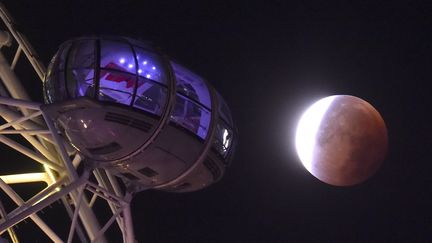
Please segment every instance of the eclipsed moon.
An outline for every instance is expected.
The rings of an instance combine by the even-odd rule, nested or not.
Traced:
[[[320,180],[326,183],[337,186],[349,186],[361,183],[374,174],[379,168],[386,154],[388,142],[387,131],[384,121],[378,111],[371,105],[367,102],[357,97],[346,95],[336,95],[324,98],[318,101],[308,108],[303,114],[300,119],[296,130],[295,143],[297,152],[300,159],[305,168],[313,175]]]

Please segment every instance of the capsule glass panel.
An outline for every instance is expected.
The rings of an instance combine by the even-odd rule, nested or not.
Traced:
[[[221,120],[217,124],[214,136],[213,147],[221,156],[225,158],[227,156],[232,145],[233,139],[233,131],[230,127],[226,125],[226,123]]]
[[[233,122],[230,110],[227,104],[220,94],[217,92],[216,92],[218,100],[219,114],[222,119],[231,126],[233,126]]]
[[[65,88],[66,83],[64,78],[66,74],[62,71],[53,71],[55,72],[51,72],[51,74],[47,79],[45,85],[45,90],[47,98],[47,100],[51,103],[62,101],[66,99],[67,99],[66,92],[66,86]]]
[[[63,70],[65,69],[66,57],[67,54],[71,45],[72,44],[68,43],[62,46],[58,54],[56,63],[55,65],[58,70]],[[50,67],[49,69],[51,69]]]
[[[94,97],[95,90],[94,79],[94,69],[68,69],[66,73],[68,82],[67,83],[67,87],[68,93],[71,98],[75,98],[85,96],[92,98]]]
[[[69,69],[74,68],[94,68],[95,58],[95,41],[93,40],[83,40],[73,44],[68,52],[67,68]]]
[[[167,72],[164,67],[160,58],[154,54],[151,53],[143,49],[139,48],[135,48],[136,56],[138,64],[138,69],[137,71],[139,76],[161,83],[166,85],[168,83],[167,80],[167,76],[166,74]]]
[[[55,55],[52,59],[48,67],[47,72],[47,77],[44,83],[44,92],[45,100],[50,103],[66,99],[66,89],[65,87],[66,83],[64,77],[65,77],[64,68],[66,60],[66,55],[70,47],[70,43],[66,43],[61,46],[59,51]]]
[[[110,69],[117,70],[125,72],[136,73],[136,64],[134,56],[132,51],[132,47],[125,43],[113,41],[101,41],[101,48],[100,67],[104,69]]]
[[[210,111],[203,106],[188,98],[180,94],[177,94],[175,102],[174,109],[171,116],[171,120],[195,134],[201,138],[205,139],[210,125],[211,115]]]
[[[47,70],[49,76],[51,72],[60,71],[64,70],[65,68],[66,56],[68,52],[71,45],[70,43],[66,43],[61,45],[59,50],[51,60]]]
[[[119,103],[127,105],[131,105],[132,97],[135,85],[136,75],[127,73],[109,70],[100,70],[99,96],[99,100],[112,102]]]
[[[181,94],[190,98],[196,101],[210,110],[211,104],[211,99],[209,91],[207,85],[203,79],[182,66],[174,62],[171,62],[176,79],[176,91]]]
[[[137,93],[134,102],[134,107],[151,113],[157,115],[161,115],[163,109],[165,105],[167,98],[167,88],[164,86],[152,80],[140,77],[138,81]]]

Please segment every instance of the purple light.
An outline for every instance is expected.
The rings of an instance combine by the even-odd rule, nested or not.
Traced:
[[[151,68],[154,70],[157,68],[154,66]]]
[[[126,63],[125,62],[125,59],[124,58],[120,58],[119,62],[122,64]]]
[[[146,78],[151,78],[151,76],[152,75],[148,74],[147,73]]]
[[[128,67],[129,68],[133,68],[133,64],[129,64]]]
[[[147,65],[147,61],[143,61],[143,65]]]
[[[139,68],[138,73],[142,73],[142,70],[140,69]]]

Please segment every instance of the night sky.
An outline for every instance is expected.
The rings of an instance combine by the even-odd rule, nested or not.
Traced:
[[[432,188],[430,146],[432,142],[430,89],[432,77],[432,4],[427,1],[400,5],[395,1],[358,1],[354,4],[346,1],[311,3],[284,1],[269,1],[260,3],[253,1],[204,1],[193,3],[181,1],[20,1],[5,0],[4,3],[42,59],[47,64],[62,42],[74,37],[97,34],[119,35],[152,41],[166,53],[207,79],[224,97],[230,106],[239,131],[239,142],[232,165],[220,182],[202,191],[180,194],[152,191],[141,192],[133,201],[133,208],[136,239],[141,242],[432,242]],[[294,146],[294,131],[301,113],[317,99],[334,94],[355,95],[370,102],[381,114],[387,125],[389,138],[389,150],[382,166],[375,175],[363,184],[351,187],[335,187],[323,183],[307,172],[298,160]],[[42,101],[41,82],[27,78],[24,82],[33,99]],[[26,237],[33,236],[30,230]]]

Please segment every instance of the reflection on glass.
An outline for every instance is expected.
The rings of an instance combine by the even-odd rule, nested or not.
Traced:
[[[120,42],[110,41],[101,41],[101,48],[100,67],[107,69],[113,69],[132,73],[136,73],[135,59],[132,51],[131,46]]]
[[[139,75],[148,79],[150,79],[160,83],[167,84],[167,78],[165,74],[167,72],[162,68],[163,66],[161,60],[157,56],[146,51],[140,48],[135,48],[136,55],[138,64],[138,75]]]
[[[57,66],[59,59],[60,51],[58,51],[50,61],[50,62],[47,69],[47,79],[48,81],[52,74],[54,72],[56,72],[60,70],[59,66]]]
[[[47,79],[45,83],[45,88],[47,99],[50,103],[61,101],[65,99],[66,99],[65,88],[65,83],[64,76],[65,76],[64,72],[59,72],[55,71],[51,73],[51,74]]]
[[[176,63],[171,62],[176,78],[176,91],[198,102],[208,108],[212,107],[210,102],[211,98],[206,84],[202,78],[191,72],[187,69]]]
[[[215,132],[213,146],[216,150],[220,154],[224,157],[226,157],[232,144],[233,135],[233,131],[227,126],[226,126],[224,122],[220,121],[219,121],[216,127],[216,131]]]
[[[94,84],[93,80],[94,76],[94,70],[92,69],[71,69],[67,70],[67,79],[68,81],[67,86],[68,92],[70,97],[74,98],[84,96],[90,97],[94,97]]]
[[[188,83],[181,79],[177,79],[176,88],[177,92],[178,92],[184,95],[197,101],[199,101],[199,97],[198,97],[197,93],[194,88],[190,83]]]
[[[160,84],[144,78],[141,78],[138,80],[137,95],[134,102],[134,107],[144,110],[153,114],[160,115],[165,104],[167,95],[167,91],[165,87],[161,86]]]
[[[211,115],[209,111],[202,106],[184,96],[177,94],[173,112],[172,111],[171,120],[174,122],[189,130],[199,136],[200,138],[205,139],[209,128]]]
[[[58,55],[57,59],[58,58],[57,62],[59,62],[55,65],[57,65],[58,70],[64,70],[65,68],[66,54],[67,54],[69,49],[71,45],[71,44],[68,43],[61,47],[61,51],[60,49]]]
[[[95,56],[95,52],[94,45],[95,47],[95,42],[90,40],[84,40],[86,41],[81,41],[72,45],[69,55],[67,63],[67,68],[94,68]]]
[[[112,102],[121,103],[126,105],[130,105],[133,92],[135,84],[136,77],[132,74],[125,73],[107,70],[101,70],[100,74],[99,95],[100,100],[108,101]]]
[[[65,61],[66,57],[66,54],[70,46],[70,44],[65,44],[61,46],[59,51],[54,55],[49,64],[47,70],[47,74],[49,77],[51,72],[62,71],[64,70]]]

